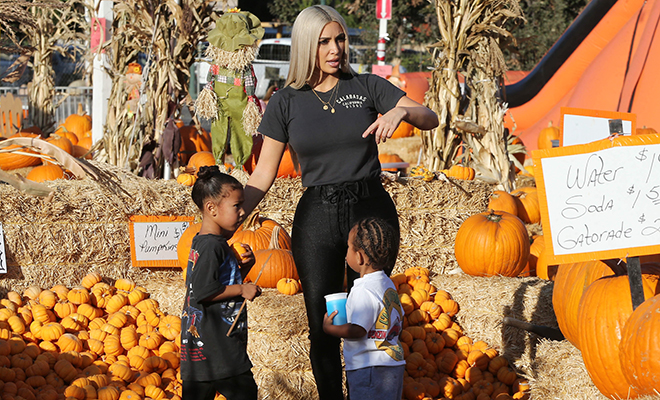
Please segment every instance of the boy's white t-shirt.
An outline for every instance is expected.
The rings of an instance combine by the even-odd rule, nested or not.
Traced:
[[[377,271],[356,279],[347,300],[346,307],[348,323],[359,325],[367,331],[367,335],[359,339],[344,339],[343,352],[347,371],[374,366],[392,366],[405,365],[403,350],[399,338],[403,325],[403,317],[404,313],[395,287],[390,278],[382,271]]]

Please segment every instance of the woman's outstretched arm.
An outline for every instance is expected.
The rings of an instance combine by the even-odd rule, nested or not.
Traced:
[[[396,106],[379,118],[365,130],[362,136],[366,138],[368,135],[373,134],[377,143],[384,142],[391,137],[401,122],[404,121],[422,130],[429,130],[437,127],[439,123],[437,115],[430,109],[418,103],[404,95],[398,102]]]
[[[272,185],[276,177],[281,158],[285,150],[286,144],[275,140],[264,135],[264,140],[257,164],[245,187],[243,209],[248,216],[256,207],[263,198]]]

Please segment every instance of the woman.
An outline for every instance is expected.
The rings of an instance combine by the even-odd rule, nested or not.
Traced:
[[[355,222],[366,217],[381,217],[393,225],[399,234],[398,216],[393,201],[380,183],[380,167],[377,144],[389,138],[403,120],[426,131],[439,125],[437,117],[432,111],[407,97],[404,92],[382,78],[374,75],[356,75],[349,67],[347,27],[342,17],[330,6],[315,5],[301,11],[293,26],[290,70],[285,87],[271,97],[259,130],[264,140],[258,163],[246,186],[244,208],[247,215],[254,209],[274,182],[280,161],[288,142],[297,154],[301,169],[302,183],[306,189],[297,207],[292,230],[293,255],[302,284],[310,331],[310,356],[320,399],[343,399],[342,370],[339,347],[340,340],[324,333],[325,295],[343,290],[348,233]],[[349,268],[348,273],[349,288],[358,276]]]

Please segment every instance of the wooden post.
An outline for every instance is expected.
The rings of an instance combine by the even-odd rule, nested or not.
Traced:
[[[627,263],[627,268],[629,280],[631,294],[633,310],[634,310],[640,305],[644,302],[644,293],[642,280],[641,267],[639,257],[630,257],[626,259]]]

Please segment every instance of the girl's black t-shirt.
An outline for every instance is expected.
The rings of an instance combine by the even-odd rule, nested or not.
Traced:
[[[221,292],[225,286],[243,283],[237,259],[222,236],[207,234],[194,236],[192,243],[186,275],[186,293],[184,306],[181,318],[181,376],[183,381],[209,381],[227,378],[241,374],[251,369],[252,365],[247,354],[247,310],[243,310],[235,327],[230,336],[226,335],[238,313],[244,299],[240,296],[226,300],[210,302],[204,300]]]
[[[278,91],[271,97],[259,128],[260,133],[282,143],[289,143],[297,154],[301,169],[303,186],[308,187],[374,178],[380,176],[380,164],[378,160],[378,149],[372,134],[363,139],[363,132],[378,118],[378,114],[384,114],[393,108],[405,93],[384,78],[370,74],[352,75],[344,74],[339,81],[336,91],[314,92],[308,84],[297,91],[289,86]],[[323,101],[330,104],[327,110],[323,109],[324,105]],[[336,113],[330,112],[333,107]]]

